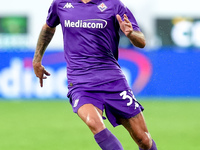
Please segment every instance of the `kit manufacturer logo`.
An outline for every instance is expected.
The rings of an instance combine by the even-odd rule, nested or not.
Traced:
[[[70,3],[66,3],[64,7],[62,8],[74,8],[72,4]]]

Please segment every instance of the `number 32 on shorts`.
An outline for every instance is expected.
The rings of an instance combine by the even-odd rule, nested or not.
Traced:
[[[120,93],[120,96],[122,96],[122,99],[124,99],[124,100],[128,98],[130,101],[127,103],[127,106],[130,106],[133,103],[133,98],[131,96],[127,95],[127,91],[124,91]],[[135,102],[135,109],[138,107],[139,107],[139,104],[137,102]],[[133,97],[135,97],[133,96]],[[135,98],[134,98],[135,99]]]

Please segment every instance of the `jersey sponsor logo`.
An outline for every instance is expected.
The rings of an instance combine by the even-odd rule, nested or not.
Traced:
[[[65,27],[69,27],[82,28],[93,28],[102,29],[106,27],[107,25],[107,21],[102,19],[89,19],[85,20],[79,20],[76,22],[74,22],[70,20],[64,20],[64,23]]]
[[[103,3],[101,3],[101,4],[97,6],[101,12],[105,11],[107,8],[107,6]]]
[[[64,7],[62,8],[74,8],[72,4],[70,3],[66,3]]]

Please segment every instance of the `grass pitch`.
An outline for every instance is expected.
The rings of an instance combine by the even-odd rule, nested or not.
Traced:
[[[8,101],[0,100],[0,150],[100,150],[94,139],[92,134],[86,125],[79,119],[77,115],[72,112],[72,109],[68,101],[61,101],[55,100],[49,101],[12,101]],[[199,139],[200,141],[200,99],[163,99],[146,99],[138,99],[145,108],[144,114],[148,128],[153,138],[157,144],[158,150],[181,150],[200,149]],[[107,127],[112,133],[116,135],[121,142],[125,150],[138,150],[137,146],[130,137],[127,131],[121,126],[113,128],[106,119],[105,123]]]

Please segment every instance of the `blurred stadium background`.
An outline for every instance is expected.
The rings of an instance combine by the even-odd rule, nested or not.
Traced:
[[[142,104],[146,108],[144,112],[148,127],[153,137],[157,142],[158,150],[179,150],[200,149],[199,139],[200,140],[200,77],[200,17],[199,0],[193,0],[188,1],[174,0],[162,1],[156,0],[122,0],[134,14],[139,24],[147,39],[147,46],[143,49],[138,49],[132,46],[127,38],[122,33],[120,43],[120,53],[119,62],[136,97]],[[94,150],[99,149],[94,140],[92,135],[87,128],[77,116],[73,113],[66,97],[67,91],[66,66],[63,55],[63,46],[61,30],[60,26],[57,27],[57,31],[45,54],[43,62],[44,65],[51,75],[44,83],[44,87],[40,88],[38,80],[35,76],[32,67],[32,60],[38,36],[42,26],[45,22],[47,12],[52,0],[38,1],[40,0],[29,1],[23,0],[13,1],[15,0],[1,2],[0,9],[0,150],[41,150],[45,149],[52,150],[64,150],[68,149],[75,150]],[[137,147],[122,127],[112,128],[109,123],[105,120],[106,125],[122,142],[125,149],[137,149]]]

